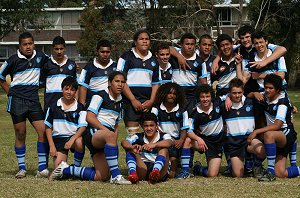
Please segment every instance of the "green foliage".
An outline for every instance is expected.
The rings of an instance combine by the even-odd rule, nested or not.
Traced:
[[[31,0],[0,0],[0,39],[1,39],[8,34],[13,31],[18,30],[22,31],[29,27],[33,29],[39,30],[51,26],[47,19],[46,13],[42,11],[45,5],[49,1]]]

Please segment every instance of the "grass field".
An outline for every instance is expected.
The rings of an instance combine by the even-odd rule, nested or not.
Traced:
[[[14,151],[14,131],[10,116],[6,111],[7,96],[0,90],[0,187],[0,197],[101,197],[140,197],[148,195],[150,197],[300,197],[300,177],[292,179],[279,179],[270,183],[262,183],[253,178],[244,178],[238,179],[222,176],[215,178],[210,178],[196,177],[184,180],[177,180],[173,179],[166,182],[154,185],[149,185],[145,182],[142,182],[137,185],[123,186],[112,185],[108,183],[82,181],[78,180],[58,181],[49,181],[46,179],[38,179],[34,177],[37,167],[36,140],[36,135],[32,127],[28,125],[26,145],[27,143],[27,149],[26,162],[28,173],[26,178],[19,180],[15,179],[14,176],[17,170],[17,164]],[[300,91],[291,91],[290,95],[294,104],[300,109]],[[127,174],[124,156],[124,151],[120,148],[120,167],[123,174]],[[87,150],[83,164],[85,166],[91,166],[92,164]],[[295,117],[295,126],[297,131],[300,131],[300,112]],[[119,141],[125,137],[124,125],[121,123]],[[204,157],[197,154],[195,158],[205,164]],[[49,165],[49,170],[53,169],[52,159]],[[73,158],[70,154],[69,162],[72,163]],[[300,157],[298,152],[298,165]]]

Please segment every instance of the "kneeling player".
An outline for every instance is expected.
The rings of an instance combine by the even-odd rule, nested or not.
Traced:
[[[219,171],[221,164],[223,145],[223,138],[224,134],[223,129],[223,122],[220,109],[220,99],[214,100],[214,92],[212,88],[207,84],[203,84],[198,87],[196,93],[198,98],[200,102],[193,111],[191,115],[190,122],[191,126],[188,132],[188,137],[184,144],[184,148],[190,148],[192,147],[196,150],[202,153],[204,152],[206,156],[207,166],[209,167],[203,167],[199,164],[195,164],[194,169],[194,175],[200,175],[210,177],[218,176]]]
[[[123,90],[126,80],[125,76],[122,72],[117,71],[110,73],[108,80],[108,89],[101,91],[96,95],[93,96],[87,111],[87,121],[89,125],[87,129],[83,134],[83,141],[90,151],[93,161],[94,167],[83,167],[69,166],[66,162],[62,161],[58,167],[53,172],[51,176],[52,179],[58,179],[64,176],[69,176],[73,175],[86,180],[91,180],[106,181],[109,177],[109,171],[111,175],[110,183],[117,184],[131,184],[131,182],[123,178],[118,167],[118,156],[117,133],[118,124],[121,110],[121,100],[122,98],[121,93]]]
[[[275,74],[268,74],[264,80],[264,87],[265,89],[264,94],[265,98],[264,105],[264,109],[267,120],[267,126],[259,129],[254,130],[252,134],[248,137],[248,141],[252,141],[252,139],[261,134],[263,134],[264,143],[265,151],[267,158],[268,164],[268,168],[266,172],[263,177],[259,178],[259,181],[271,181],[275,180],[275,176],[282,178],[290,177],[290,178],[299,176],[300,172],[300,167],[294,166],[286,167],[287,156],[297,138],[297,134],[294,129],[293,123],[291,121],[291,114],[293,109],[285,92],[281,90],[282,85],[282,81],[281,77]],[[257,98],[258,94],[257,92],[251,95],[255,97],[259,100],[262,101],[262,98]]]
[[[74,166],[81,166],[81,163],[84,156],[84,146],[82,142],[82,134],[85,130],[87,125],[86,120],[86,112],[84,106],[75,99],[76,92],[78,88],[78,83],[73,77],[69,76],[63,80],[61,85],[63,97],[59,99],[54,103],[50,105],[47,111],[45,119],[46,133],[50,148],[50,155],[53,157],[55,169],[61,161],[67,161],[68,155],[68,150],[74,151]]]
[[[142,118],[141,125],[145,133],[138,133],[130,136],[125,140],[122,141],[122,147],[127,151],[126,157],[126,161],[129,168],[129,174],[128,178],[132,183],[136,183],[141,180],[148,180],[149,183],[154,184],[154,183],[166,180],[168,176],[168,164],[169,160],[168,149],[172,143],[171,137],[169,134],[165,134],[158,132],[157,117],[152,113],[146,113]]]

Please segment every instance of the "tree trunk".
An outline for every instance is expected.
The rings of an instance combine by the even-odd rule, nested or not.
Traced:
[[[289,65],[289,70],[288,72],[289,76],[288,81],[289,87],[294,88],[296,85],[296,87],[300,87],[300,78],[298,74],[298,67],[300,64],[300,34],[298,31],[296,34],[295,32],[294,43],[293,41],[289,50],[288,48],[287,60],[286,60],[288,67]],[[297,81],[297,85],[296,83]]]

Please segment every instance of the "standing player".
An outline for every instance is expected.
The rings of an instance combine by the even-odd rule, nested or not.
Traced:
[[[169,134],[165,134],[158,131],[158,127],[157,118],[153,113],[147,113],[142,116],[141,121],[141,125],[145,133],[140,133],[128,136],[125,140],[122,141],[122,147],[127,151],[126,158],[126,162],[128,166],[129,170],[129,174],[128,178],[132,183],[136,183],[141,180],[147,180],[151,184],[166,180],[168,176],[168,163],[169,159],[168,150],[172,143],[171,137]]]
[[[32,35],[28,32],[25,32],[19,35],[19,49],[16,54],[12,56],[4,62],[0,69],[0,84],[8,96],[8,101],[7,110],[11,115],[15,131],[15,151],[18,163],[19,169],[18,173],[16,174],[16,178],[22,178],[26,176],[26,168],[25,159],[26,147],[25,143],[26,135],[26,119],[28,119],[37,132],[38,138],[37,144],[38,160],[38,169],[37,176],[42,176],[47,177],[49,172],[47,168],[47,157],[48,145],[46,141],[45,126],[43,122],[44,116],[39,99],[38,93],[39,85],[39,81],[41,70],[48,58],[44,53],[35,51],[34,48],[34,40]],[[10,75],[11,79],[10,87],[6,81],[6,75]]]
[[[189,115],[190,115],[194,107],[197,102],[195,95],[195,89],[198,84],[206,84],[207,82],[206,78],[207,74],[206,67],[202,67],[202,61],[200,57],[195,53],[196,37],[190,33],[186,33],[181,36],[180,42],[182,46],[181,50],[178,52],[185,57],[190,68],[188,68],[184,71],[181,70],[176,60],[172,56],[172,62],[170,63],[174,65],[172,81],[180,85],[184,90],[187,103],[187,111]]]
[[[185,104],[185,100],[183,92],[181,88],[178,84],[174,83],[167,83],[160,86],[157,93],[155,104],[151,111],[157,116],[158,120],[159,129],[161,132],[169,134],[172,138],[173,142],[172,146],[169,149],[169,156],[171,165],[170,170],[170,177],[174,178],[177,170],[178,160],[181,159],[181,163],[182,167],[189,167],[189,160],[186,161],[187,157],[185,156],[190,156],[190,149],[182,149],[183,144],[185,140],[187,131],[189,127],[188,120],[188,116],[187,111],[184,110]],[[182,178],[179,174],[178,178]]]
[[[66,49],[65,42],[64,38],[60,36],[56,36],[53,40],[52,49],[52,55],[51,57],[44,66],[42,71],[43,73],[42,74],[46,81],[45,83],[46,89],[45,87],[44,102],[44,111],[46,112],[51,103],[56,103],[56,101],[62,97],[61,83],[67,76],[71,76],[76,79],[77,79],[76,63],[72,60],[69,59],[65,54]]]
[[[125,75],[118,71],[114,71],[109,75],[108,82],[108,89],[104,90],[93,96],[87,111],[87,116],[88,128],[83,134],[83,141],[90,151],[93,161],[94,167],[78,167],[73,165],[69,166],[66,162],[62,161],[59,166],[55,169],[49,179],[59,179],[63,177],[74,176],[87,180],[106,181],[109,177],[109,171],[111,175],[110,183],[115,184],[130,184],[132,183],[123,178],[118,167],[118,152],[117,137],[118,123],[120,119],[121,105],[122,96],[121,96],[126,80]]]
[[[286,93],[282,89],[282,78],[275,74],[268,74],[264,80],[264,89],[265,87],[264,96],[265,96],[264,105],[265,114],[267,119],[267,126],[265,127],[254,130],[252,134],[248,137],[248,141],[252,141],[256,136],[263,135],[264,145],[268,163],[268,168],[266,172],[263,177],[259,178],[259,181],[272,181],[276,179],[275,176],[282,178],[289,178],[296,177],[300,175],[300,167],[294,166],[286,167],[287,156],[297,138],[297,134],[294,129],[293,123],[291,121],[291,114],[293,109],[288,98]],[[253,97],[260,101],[263,101],[259,94],[257,92],[249,94]]]
[[[111,43],[107,40],[100,40],[97,44],[96,48],[97,56],[93,61],[87,64],[82,70],[79,79],[79,85],[81,85],[79,88],[79,102],[87,106],[88,106],[91,99],[93,95],[94,95],[98,92],[106,89],[108,84],[108,78],[109,74],[116,70],[117,64],[110,58],[111,52]]]
[[[150,111],[155,99],[155,96],[160,83],[159,72],[159,65],[156,59],[149,50],[150,44],[150,33],[146,30],[140,30],[134,34],[133,38],[135,46],[130,50],[124,53],[119,59],[118,63],[117,70],[127,73],[127,82],[124,88],[123,94],[125,95],[124,106],[124,120],[127,133],[135,133],[139,132],[139,122],[141,117],[144,112]]]
[[[215,57],[211,54],[213,46],[213,41],[210,35],[206,34],[205,34],[201,36],[199,40],[199,50],[196,51],[196,52],[201,58],[203,62],[202,65],[202,67],[206,67],[207,74],[206,75],[207,80],[207,84],[212,85],[212,83],[210,73],[211,68],[213,61]]]
[[[78,88],[78,83],[73,77],[69,76],[63,80],[61,85],[62,93],[63,97],[59,99],[54,103],[50,104],[45,117],[46,133],[48,141],[50,148],[50,154],[53,158],[54,164],[55,169],[61,161],[67,161],[68,157],[68,151],[71,150],[74,154],[74,166],[80,166],[84,156],[84,146],[82,142],[82,134],[85,130],[87,125],[86,120],[86,112],[84,106],[75,99],[76,92]]]
[[[169,61],[171,55],[170,52],[170,48],[168,44],[164,42],[160,42],[157,47],[156,52],[156,57],[158,61],[160,70],[161,84],[167,83],[168,82],[172,82],[172,75],[173,71],[171,63]]]

